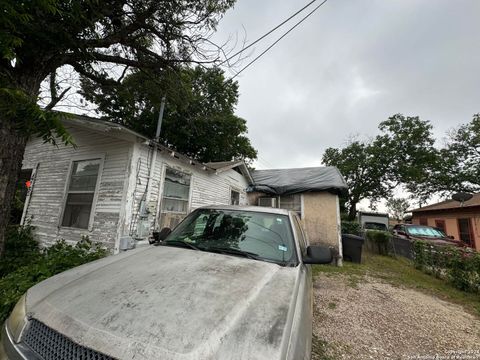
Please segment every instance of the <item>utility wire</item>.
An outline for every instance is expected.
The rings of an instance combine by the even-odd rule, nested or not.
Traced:
[[[287,35],[292,31],[310,16],[318,9],[328,1],[326,0],[325,0],[321,3],[292,27],[280,37],[266,49],[255,58],[232,77],[228,80],[232,80],[236,77],[256,61],[273,47]]]
[[[244,51],[251,47],[263,39],[282,26],[308,7],[312,4],[318,0],[312,0],[307,4],[299,10],[285,20],[283,22],[276,26],[249,45],[243,48],[239,51],[232,55],[227,58],[222,62],[218,65],[220,66],[227,62]]]

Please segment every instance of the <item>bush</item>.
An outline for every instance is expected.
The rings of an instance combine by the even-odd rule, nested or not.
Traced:
[[[389,246],[390,240],[392,236],[390,233],[384,231],[374,230],[366,230],[365,236],[370,245],[371,250],[381,255],[388,255],[389,251]]]
[[[33,227],[28,224],[24,226],[8,226],[5,238],[5,252],[0,264],[0,278],[13,271],[18,268],[36,261],[41,256],[39,244],[33,237]]]
[[[360,236],[361,234],[361,229],[360,224],[356,221],[341,221],[341,233],[344,234],[351,234]]]
[[[5,257],[2,261],[2,268],[4,272],[0,279],[0,324],[4,321],[20,297],[31,287],[37,283],[61,272],[80,265],[103,257],[109,254],[107,250],[93,243],[86,237],[81,241],[74,245],[67,244],[64,240],[59,241],[50,247],[44,249],[40,249],[38,243],[34,238],[32,232],[33,228],[30,226],[23,226],[14,230],[10,229],[7,235],[6,242],[9,248],[5,253]],[[25,252],[25,257],[21,256],[23,249]],[[17,265],[14,261],[18,261]],[[4,266],[4,263],[9,265]]]
[[[414,244],[414,261],[415,267],[429,274],[436,276],[440,278],[444,278],[457,288],[463,291],[476,293],[480,291],[480,254],[469,248],[459,248],[451,246],[435,246],[422,241],[416,241]]]

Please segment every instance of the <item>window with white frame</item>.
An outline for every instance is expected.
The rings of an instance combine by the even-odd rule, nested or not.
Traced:
[[[190,189],[190,184],[191,176],[182,172],[167,167],[165,175],[162,203],[162,212],[186,214],[188,210],[188,206]]]
[[[235,190],[231,189],[231,205],[239,205],[240,203],[240,192]]]
[[[284,209],[285,209],[297,212],[301,217],[301,195],[299,194],[293,194],[291,195],[283,195],[279,197],[279,202],[278,207]]]
[[[301,211],[302,211],[301,206],[301,194],[293,194],[291,195],[284,195],[276,197],[260,197],[258,200],[258,204],[259,206],[279,208],[294,211],[301,217],[302,216]]]
[[[90,160],[74,161],[72,167],[65,205],[63,213],[62,226],[75,228],[88,229],[97,185],[97,181],[100,167],[101,159],[92,159]]]
[[[269,207],[273,207],[275,208],[277,203],[276,200],[278,200],[274,197],[260,197],[258,200],[258,206]]]

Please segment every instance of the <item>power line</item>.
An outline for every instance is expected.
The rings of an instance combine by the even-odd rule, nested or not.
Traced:
[[[312,0],[307,4],[299,10],[285,20],[283,22],[276,26],[249,45],[243,48],[239,51],[232,55],[227,58],[222,62],[218,65],[220,66],[227,62],[244,51],[251,47],[263,39],[282,26],[308,7],[312,4],[318,0]]]
[[[325,0],[321,3],[292,27],[273,43],[265,50],[239,71],[232,77],[229,79],[231,80],[238,76],[241,73],[267,52],[292,31],[310,16],[318,9],[328,1],[326,0]]]

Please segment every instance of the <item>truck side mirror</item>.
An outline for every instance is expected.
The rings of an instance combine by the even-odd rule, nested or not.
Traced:
[[[307,254],[303,258],[303,264],[326,264],[331,263],[333,258],[331,249],[329,247],[318,245],[312,245],[307,247]]]
[[[166,227],[159,232],[153,232],[154,242],[154,243],[158,243],[161,242],[166,239],[166,238],[172,231],[170,228]]]

